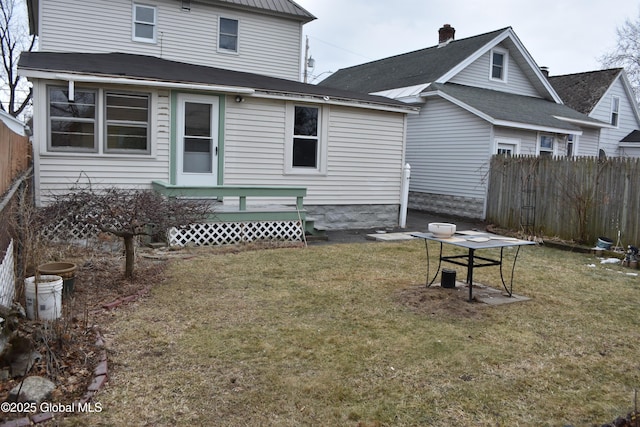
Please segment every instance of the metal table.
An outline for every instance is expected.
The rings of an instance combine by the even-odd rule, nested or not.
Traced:
[[[467,267],[467,275],[466,282],[469,286],[469,301],[473,301],[473,272],[474,268],[493,266],[499,266],[502,284],[508,295],[512,296],[513,279],[515,267],[521,246],[536,244],[533,242],[484,232],[468,231],[460,231],[448,238],[437,237],[430,233],[411,233],[412,236],[424,239],[427,256],[427,287],[431,286],[437,278],[443,261]],[[438,267],[433,279],[429,280],[429,250],[428,241],[435,241],[440,243],[440,250]],[[508,288],[503,273],[504,247],[517,247],[511,271],[511,275]],[[468,254],[464,255],[443,256],[443,247],[444,243],[469,249]],[[476,255],[475,251],[481,249],[493,249],[500,248],[500,260]]]

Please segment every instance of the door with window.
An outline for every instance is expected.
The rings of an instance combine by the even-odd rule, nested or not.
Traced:
[[[176,180],[178,185],[203,186],[212,186],[217,185],[218,145],[218,126],[219,98],[206,96],[182,94],[178,96],[177,135],[177,154],[176,158],[177,168]]]

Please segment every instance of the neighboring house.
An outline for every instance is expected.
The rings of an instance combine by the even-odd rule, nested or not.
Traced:
[[[224,198],[225,205],[234,204],[236,209],[245,210],[245,196],[255,196],[249,201],[257,205],[292,204],[299,210],[304,196],[304,210],[295,215],[312,215],[325,228],[393,226],[398,223],[408,113],[417,113],[417,108],[389,98],[299,83],[303,24],[316,18],[290,0],[214,0],[193,2],[172,0],[114,1],[29,0],[32,28],[39,36],[40,52],[24,53],[19,61],[19,72],[33,83],[36,202],[43,205],[51,194],[67,191],[76,183],[127,188],[154,188],[166,194],[206,197],[235,196]],[[271,208],[251,215],[251,220],[262,220]]]
[[[484,218],[487,192],[486,178],[491,156],[497,154],[566,155],[570,140],[579,135],[581,144],[572,154],[597,152],[599,133],[607,124],[565,106],[558,95],[510,27],[469,38],[454,40],[455,29],[448,24],[439,29],[439,43],[432,47],[340,70],[320,83],[324,87],[332,87],[386,96],[421,108],[419,115],[409,116],[406,159],[411,166],[410,207],[474,218]]]
[[[609,123],[611,127],[602,129],[598,144],[598,152],[592,155],[615,157],[640,157],[640,115],[634,93],[623,68],[612,69],[549,77],[550,82],[565,104],[576,110],[593,118]],[[579,153],[580,140],[579,136],[574,143]]]

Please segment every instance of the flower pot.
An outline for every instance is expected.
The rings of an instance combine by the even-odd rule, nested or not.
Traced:
[[[69,296],[73,294],[75,281],[75,274],[77,267],[75,263],[67,262],[53,262],[51,263],[42,264],[38,266],[38,273],[42,275],[55,275],[60,276],[63,280],[63,296]]]

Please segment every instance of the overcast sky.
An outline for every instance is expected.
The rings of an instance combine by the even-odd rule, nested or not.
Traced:
[[[538,66],[548,66],[552,76],[601,69],[598,58],[616,46],[616,29],[622,26],[626,19],[637,21],[640,11],[640,0],[483,0],[295,0],[298,4],[318,18],[304,26],[304,35],[309,37],[310,55],[315,61],[315,68],[310,71],[310,82],[317,83],[339,69],[436,45],[439,28],[446,22],[456,29],[455,39],[465,38],[511,26]]]

